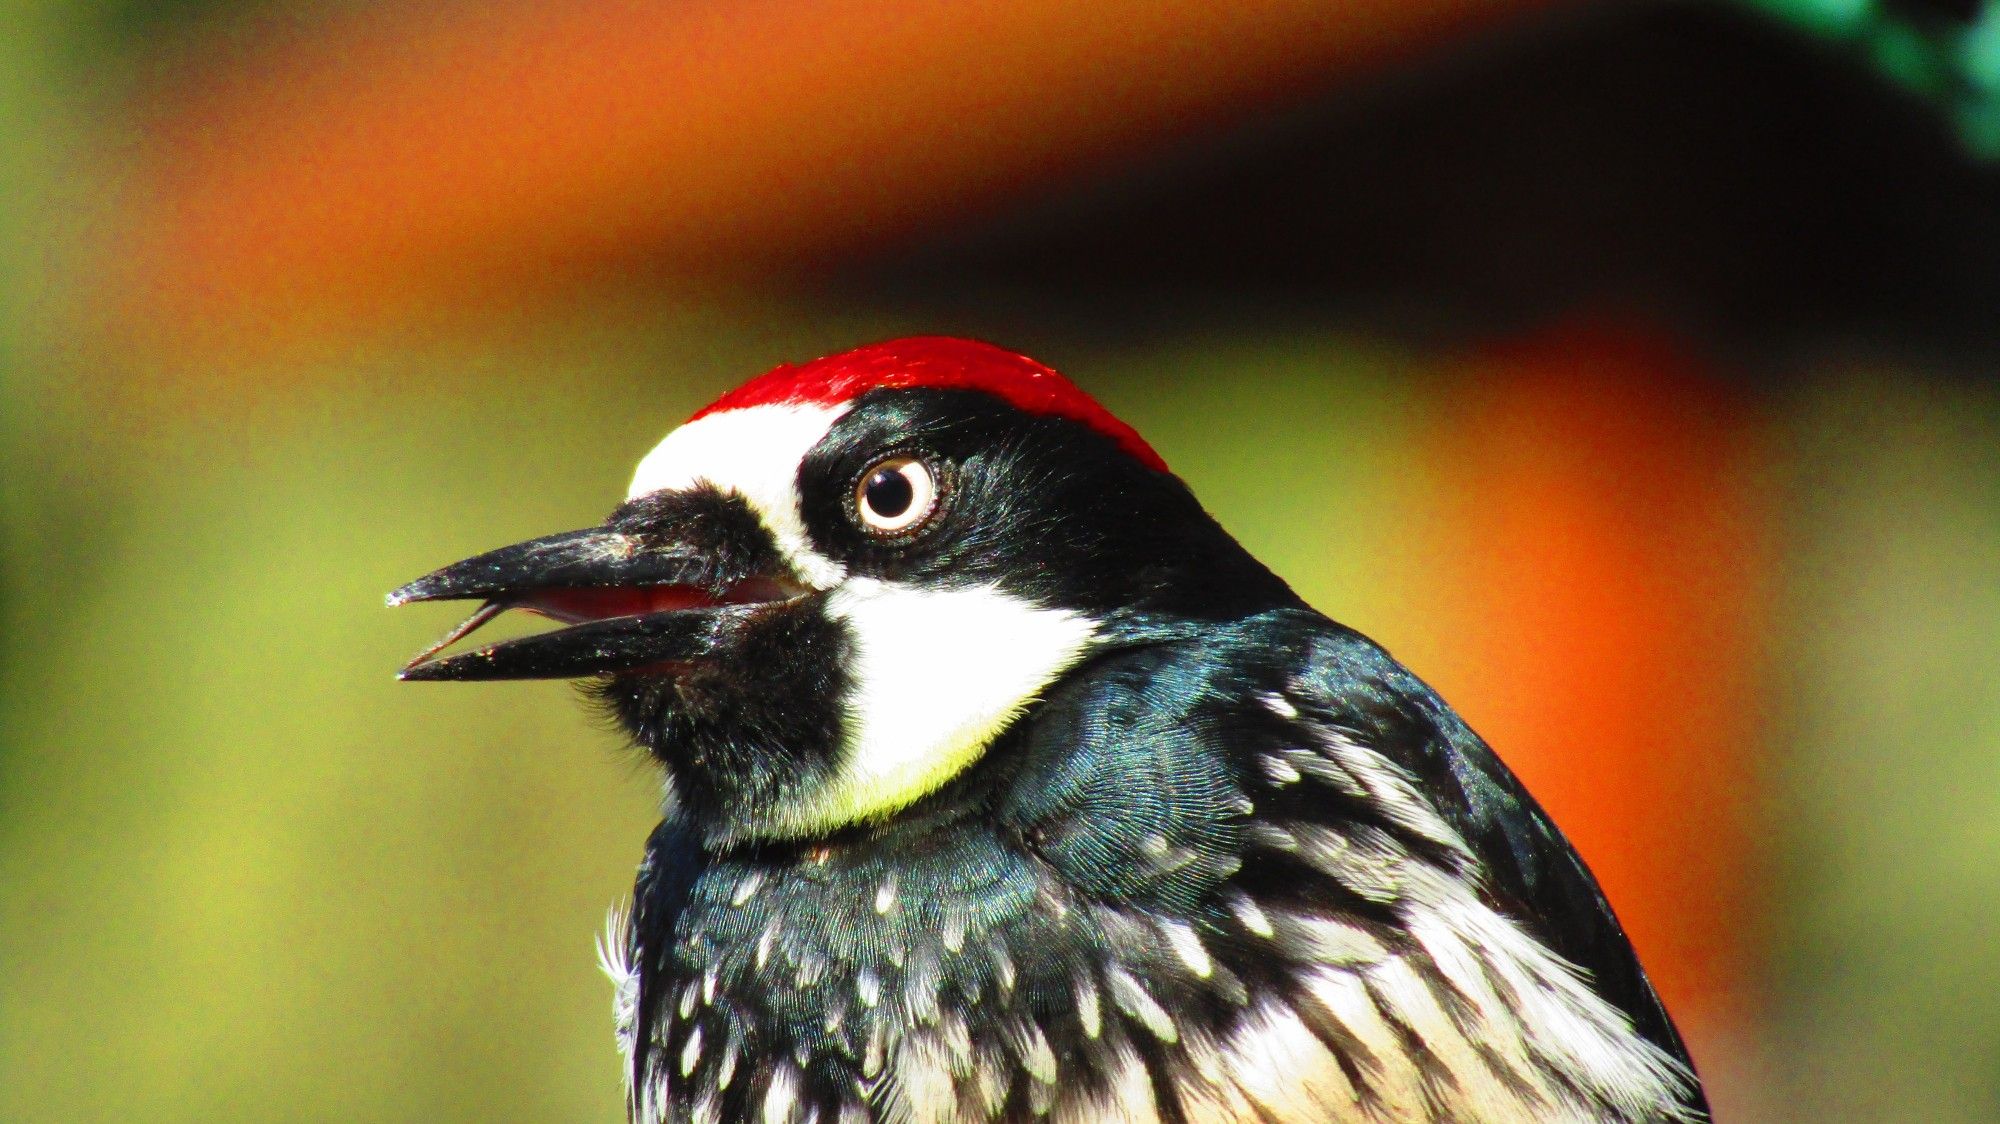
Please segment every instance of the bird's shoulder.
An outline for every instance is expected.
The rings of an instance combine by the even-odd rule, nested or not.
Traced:
[[[1328,622],[1313,630],[1304,658],[1288,689],[1304,718],[1367,746],[1414,782],[1413,788],[1466,845],[1474,860],[1485,900],[1526,927],[1536,939],[1585,972],[1596,991],[1625,1014],[1644,1037],[1685,1065],[1691,1063],[1676,1029],[1638,961],[1627,934],[1581,855],[1496,752],[1427,684],[1377,644],[1353,630]]]
[[[1501,760],[1428,686],[1368,638],[1306,609],[1287,609],[1210,627],[1183,640],[1124,651],[1077,676],[1050,697],[1020,748],[1026,782],[1007,811],[1030,823],[1037,853],[1093,898],[1145,913],[1189,918],[1217,951],[1215,960],[1279,996],[1344,956],[1377,964],[1362,975],[1386,1003],[1406,968],[1446,1005],[1479,1006],[1478,981],[1451,980],[1454,971],[1479,961],[1483,976],[1519,974],[1499,1005],[1524,1008],[1555,998],[1540,1014],[1560,1023],[1581,1010],[1577,1045],[1640,1036],[1622,1073],[1601,1075],[1603,1095],[1644,1120],[1647,1100],[1678,1096],[1686,1053],[1609,905],[1580,857]],[[1482,1050],[1499,1048],[1510,1033],[1528,1055],[1549,1049],[1525,1008],[1517,1021],[1487,1028]],[[1703,1110],[1698,1089],[1689,1083],[1684,1108]]]

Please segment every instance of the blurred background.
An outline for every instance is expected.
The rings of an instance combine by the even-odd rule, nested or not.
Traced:
[[[394,668],[451,623],[447,611],[382,609],[382,592],[438,564],[608,512],[640,454],[706,398],[767,367],[910,331],[983,336],[1061,367],[1142,430],[1232,530],[1323,610],[1374,635],[1450,697],[1541,795],[1598,872],[1685,1031],[1723,1121],[1974,1121],[2000,1118],[2000,343],[2000,6],[1988,0],[1771,0],[1643,5],[1541,0],[1025,0],[1007,5],[907,0],[97,0],[0,4],[0,978],[0,1121],[615,1121],[621,1110],[608,992],[590,948],[655,816],[655,781],[557,685],[397,686]]]

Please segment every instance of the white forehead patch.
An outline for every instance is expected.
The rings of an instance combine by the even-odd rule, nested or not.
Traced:
[[[849,406],[763,405],[712,414],[676,428],[639,463],[627,499],[663,490],[683,491],[705,482],[742,498],[760,518],[799,577],[819,590],[833,587],[845,577],[845,569],[812,548],[802,520],[796,488],[797,473],[802,460]]]

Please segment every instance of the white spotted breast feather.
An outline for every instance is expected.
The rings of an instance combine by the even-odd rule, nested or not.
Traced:
[[[961,780],[881,830],[830,843],[715,856],[667,826],[655,835],[615,975],[632,982],[619,1007],[637,1120],[972,1124],[987,1121],[1356,1124],[1697,1121],[1704,1110],[1680,1045],[1586,870],[1491,754],[1430,693],[1371,644],[1345,631],[1312,631],[1284,672],[1246,693],[1228,645],[1282,650],[1280,623],[1265,619],[1204,637],[1198,655],[1154,647],[1071,676]]]

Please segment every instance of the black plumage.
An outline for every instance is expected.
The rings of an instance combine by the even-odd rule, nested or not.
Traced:
[[[413,583],[399,599],[479,596],[584,622],[571,629],[414,666],[414,678],[562,674],[604,660],[595,694],[669,776],[668,815],[648,843],[629,918],[608,948],[636,1118],[646,1121],[1346,1121],[1697,1120],[1707,1111],[1683,1046],[1602,894],[1575,851],[1495,755],[1430,689],[1372,642],[1316,613],[1222,531],[1179,480],[1133,452],[1135,438],[1073,405],[1033,409],[964,382],[866,387],[833,403],[757,400],[776,424],[808,432],[794,470],[731,485],[670,464],[681,484],[643,492],[599,530],[552,538],[540,564],[500,551]],[[872,494],[898,510],[935,493],[910,530],[865,509]],[[637,566],[670,595],[615,593]],[[917,465],[925,491],[880,473]]]
[[[1665,1055],[1685,1060],[1685,1050],[1590,874],[1517,781],[1433,693],[1373,643],[1302,608],[1285,606],[1191,639],[1123,650],[1077,671],[959,781],[896,821],[804,844],[707,850],[688,831],[663,827],[649,846],[630,937],[641,984],[634,1085],[712,1087],[726,1064],[740,1071],[713,1103],[718,1120],[756,1119],[759,1065],[797,1066],[798,1098],[830,1120],[870,1081],[868,1039],[827,1019],[865,1021],[867,1010],[914,987],[920,1011],[959,1011],[974,1055],[1010,1056],[1018,1047],[1017,1017],[1040,1029],[1072,1095],[1104,1087],[1117,1057],[1101,1022],[1123,1020],[1154,1081],[1170,1082],[1173,1067],[1144,1016],[1121,1011],[1106,979],[1112,969],[1128,973],[1184,1033],[1224,1038],[1255,994],[1293,995],[1298,964],[1281,957],[1226,904],[1242,892],[1267,916],[1328,916],[1420,959],[1397,902],[1356,891],[1250,827],[1257,822],[1380,832],[1412,857],[1484,883],[1483,898],[1576,966]],[[1324,728],[1342,729],[1411,775],[1475,855],[1474,863],[1335,783],[1275,783],[1259,759],[1313,745]],[[1160,917],[1196,927],[1214,966],[1199,980],[1150,927]],[[1026,1119],[1055,1095],[1017,1066],[1000,1115]],[[1094,1037],[1076,1011],[1079,973],[1097,990],[1100,1028]],[[1366,1090],[1365,1049],[1325,1026],[1330,1047],[1354,1056],[1356,1088]],[[718,1052],[679,1074],[689,1036],[700,1030]],[[1285,718],[1257,701],[1276,692],[1300,714]],[[1442,1004],[1467,1001],[1430,968]],[[1622,1119],[1615,1106],[1598,1103],[1596,1119]],[[699,996],[678,1018],[675,995]],[[874,909],[888,885],[890,909]]]

